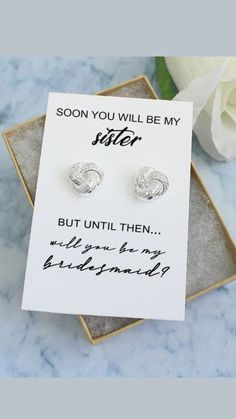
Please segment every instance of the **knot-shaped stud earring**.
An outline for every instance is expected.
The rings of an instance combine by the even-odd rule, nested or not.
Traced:
[[[169,187],[169,183],[168,179],[166,175],[150,167],[141,167],[136,177],[135,184],[135,195],[142,200],[147,201],[159,197],[165,193]]]
[[[73,185],[73,189],[76,193],[80,194],[84,194],[84,195],[92,193],[96,187],[100,184],[103,178],[104,174],[101,168],[100,168],[94,163],[88,162],[90,163],[77,162],[70,168],[69,173],[69,178]]]

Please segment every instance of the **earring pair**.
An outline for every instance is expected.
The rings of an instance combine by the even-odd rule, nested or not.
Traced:
[[[141,167],[138,172],[135,179],[135,186],[134,190],[136,197],[142,199],[140,200],[148,201],[161,196],[166,192],[169,186],[169,182],[166,175],[150,167]],[[102,169],[94,163],[90,163],[76,162],[70,169],[69,174],[69,178],[72,183],[74,191],[79,194],[87,195],[93,192],[101,183],[104,177],[104,173]]]

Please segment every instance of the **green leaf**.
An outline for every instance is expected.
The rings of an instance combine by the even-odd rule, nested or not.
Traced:
[[[156,57],[155,62],[155,78],[157,82],[159,88],[160,96],[161,99],[171,100],[178,92],[178,90],[167,68],[165,60],[165,57]]]

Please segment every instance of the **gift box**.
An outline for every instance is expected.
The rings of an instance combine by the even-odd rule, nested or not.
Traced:
[[[186,300],[192,300],[214,289],[224,285],[236,278],[236,248],[215,206],[201,180],[196,168],[192,162],[191,171],[190,200],[189,219],[188,252],[186,296]],[[6,130],[3,134],[4,139],[30,203],[33,207],[35,195],[41,148],[44,129],[45,114],[22,123],[13,128]],[[80,315],[80,321],[91,343],[97,343],[103,340],[140,323],[143,319],[136,319]],[[98,95],[140,98],[158,99],[156,94],[146,76],[141,76],[98,93]]]

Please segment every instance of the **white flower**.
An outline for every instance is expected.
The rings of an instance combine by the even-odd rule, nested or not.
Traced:
[[[175,100],[193,101],[194,105],[194,116],[193,118],[194,130],[203,148],[214,158],[220,160],[224,160],[231,159],[236,157],[236,57],[167,57],[166,62],[168,69],[180,92],[176,95]]]

